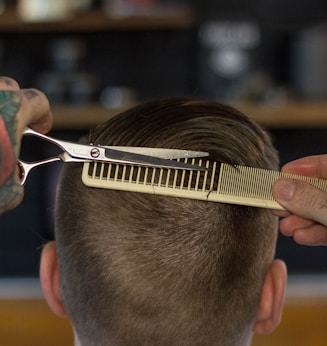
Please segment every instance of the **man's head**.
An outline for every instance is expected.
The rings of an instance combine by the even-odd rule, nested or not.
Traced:
[[[278,324],[283,297],[285,269],[281,262],[272,263],[277,235],[277,219],[267,210],[256,208],[137,193],[83,187],[81,180],[81,164],[64,166],[58,190],[56,217],[56,236],[59,271],[58,275],[55,249],[53,244],[45,248],[41,265],[41,280],[50,305],[59,314],[67,313],[82,345],[245,345],[250,341],[252,329],[258,332],[269,332]],[[234,109],[215,103],[193,100],[168,100],[144,104],[123,113],[92,130],[85,141],[96,144],[159,147],[206,151],[210,152],[210,160],[264,168],[278,169],[277,155],[266,132]]]

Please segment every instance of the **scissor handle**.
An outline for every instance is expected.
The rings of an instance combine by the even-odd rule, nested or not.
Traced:
[[[28,127],[26,127],[23,132],[23,135],[31,135],[37,137],[38,137],[54,144],[55,144],[63,150],[65,151],[65,144],[70,142],[67,142],[60,140],[54,138],[43,134],[35,131]]]
[[[38,166],[53,162],[60,161],[61,161],[61,159],[58,155],[58,157],[54,157],[47,159],[34,162],[25,162],[21,160],[18,161],[19,174],[21,181],[21,185],[24,185],[26,181],[27,177],[32,169]]]

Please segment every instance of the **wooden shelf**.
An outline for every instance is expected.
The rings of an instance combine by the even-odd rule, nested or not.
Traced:
[[[271,106],[256,104],[238,104],[234,106],[245,114],[265,127],[270,128],[312,128],[327,127],[327,102],[316,103],[310,102],[308,103],[290,103],[278,106]],[[112,109],[107,109],[97,104],[89,104],[91,105],[71,106],[67,105],[55,106],[52,109],[54,120],[54,129],[87,129],[103,122],[118,113],[124,110],[124,108]]]
[[[195,23],[195,19],[193,11],[187,7],[171,7],[160,10],[151,12],[151,14],[142,16],[116,17],[111,18],[99,10],[95,10],[73,14],[67,20],[39,22],[27,22],[22,20],[19,16],[15,8],[8,8],[0,16],[0,32],[38,32],[42,33],[51,32],[91,32],[115,30],[146,30],[175,29],[189,27]]]
[[[312,128],[323,127],[327,127],[327,102],[291,102],[281,105],[271,105],[249,104],[238,104],[234,106],[257,122],[266,127],[273,128],[304,128],[308,127]]]
[[[107,109],[97,104],[91,104],[89,105],[78,105],[74,106],[68,105],[64,105],[56,106],[52,107],[53,121],[54,119],[53,129],[74,129],[79,130],[88,129],[94,126],[103,122],[124,110],[123,108],[113,109]]]

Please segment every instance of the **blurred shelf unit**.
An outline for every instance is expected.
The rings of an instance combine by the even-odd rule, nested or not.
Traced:
[[[327,102],[321,101],[301,101],[297,102],[293,101],[288,101],[290,102],[280,105],[271,105],[251,103],[244,103],[236,104],[235,107],[265,127],[270,128],[284,128],[282,129],[291,128],[295,129],[306,128],[320,128],[327,127]]]
[[[295,102],[282,105],[267,105],[251,103],[232,104],[238,109],[263,126],[269,128],[316,128],[327,127],[327,102],[303,102],[295,103]],[[52,108],[55,129],[87,129],[103,122],[124,110],[126,108],[121,108],[107,109],[97,104],[91,104],[87,105],[80,105],[76,106],[68,105],[57,105]]]
[[[71,15],[67,19],[55,21],[28,22],[21,19],[16,9],[8,7],[0,16],[0,32],[40,32],[44,33],[49,32],[91,32],[117,30],[157,30],[185,28],[193,26],[196,22],[194,11],[188,7],[167,7],[161,8],[148,14],[131,16],[121,16],[111,17],[107,15],[99,9],[76,13]]]

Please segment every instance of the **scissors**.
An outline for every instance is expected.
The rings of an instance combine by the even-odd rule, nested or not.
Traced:
[[[121,164],[128,164],[160,168],[174,169],[195,170],[207,170],[203,167],[178,161],[174,161],[174,159],[182,159],[204,157],[210,154],[206,152],[175,149],[139,147],[111,146],[91,145],[80,144],[72,142],[60,140],[37,132],[27,127],[23,132],[23,136],[31,135],[52,143],[58,146],[63,152],[53,157],[35,162],[26,162],[19,159],[18,164],[20,171],[21,185],[25,184],[27,177],[32,169],[39,166],[53,162],[59,161],[67,163],[70,162],[90,162],[94,161],[101,162],[107,162]]]

